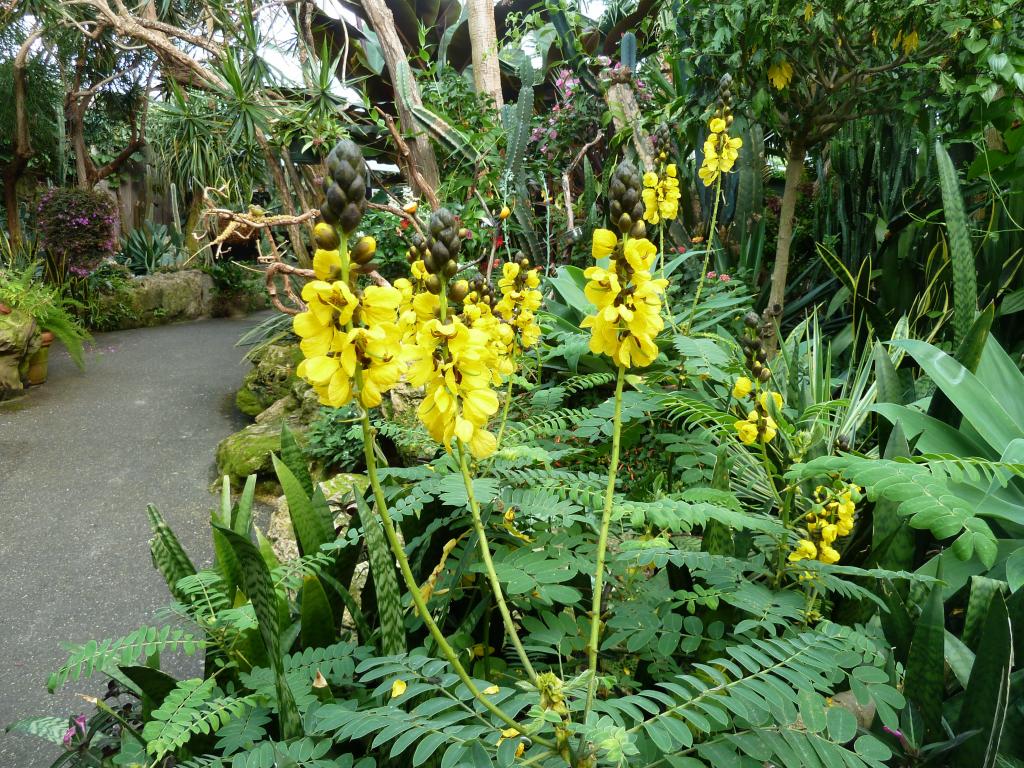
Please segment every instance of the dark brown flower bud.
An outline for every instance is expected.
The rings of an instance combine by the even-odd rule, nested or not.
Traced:
[[[344,233],[349,234],[357,227],[365,211],[368,174],[366,164],[359,147],[353,141],[345,139],[339,142],[331,151],[328,157],[327,165],[332,182],[326,190],[326,208]],[[334,223],[325,214],[324,218],[330,223]]]

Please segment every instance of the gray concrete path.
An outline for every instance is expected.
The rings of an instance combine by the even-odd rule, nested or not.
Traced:
[[[217,501],[208,490],[215,479],[214,450],[217,442],[246,422],[233,408],[233,394],[247,368],[235,343],[262,315],[243,319],[215,320],[97,335],[81,373],[61,349],[53,349],[49,381],[15,402],[0,405],[0,747],[0,768],[45,768],[60,752],[35,739],[1,733],[4,725],[35,713],[63,716],[90,710],[76,694],[100,694],[106,684],[99,678],[72,683],[56,696],[46,693],[46,678],[63,660],[63,643],[120,636],[154,620],[156,612],[170,601],[166,587],[150,563],[145,507],[150,501],[160,509],[197,564],[209,561],[209,511]]]

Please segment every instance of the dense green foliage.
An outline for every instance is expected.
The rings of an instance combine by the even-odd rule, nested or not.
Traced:
[[[787,766],[1013,768],[1024,764],[1024,416],[1020,318],[1024,305],[1024,48],[1017,4],[754,0],[612,4],[594,21],[577,8],[546,8],[511,20],[498,54],[506,80],[501,111],[456,63],[460,5],[425,10],[390,0],[411,70],[389,73],[375,34],[324,21],[322,50],[302,49],[304,86],[282,89],[261,56],[253,13],[223,6],[236,46],[201,64],[208,90],[174,84],[154,110],[153,145],[169,179],[191,199],[185,233],[194,236],[204,200],[246,211],[262,254],[274,262],[276,298],[296,317],[269,321],[259,333],[301,350],[295,385],[323,406],[302,441],[286,426],[272,463],[297,556],[288,558],[258,525],[255,475],[234,499],[227,479],[210,522],[213,563],[200,568],[153,506],[151,555],[173,598],[167,622],[73,648],[49,681],[51,690],[104,674],[110,687],[87,718],[22,720],[11,729],[65,745],[59,764],[78,766],[200,766],[670,768]],[[125,239],[123,260],[139,272],[158,270],[174,239],[153,227]],[[416,134],[427,137],[441,173],[436,189],[411,170],[405,152]],[[212,257],[206,267],[223,293],[251,289],[252,271]],[[320,223],[286,221],[289,243],[267,218],[295,203],[320,209]],[[177,680],[163,661],[170,653],[201,654],[202,676]],[[363,156],[397,160],[408,185],[389,185]],[[386,91],[412,122],[390,132]],[[163,23],[185,24],[188,8],[161,7]],[[363,92],[342,100],[332,87],[335,74]]]

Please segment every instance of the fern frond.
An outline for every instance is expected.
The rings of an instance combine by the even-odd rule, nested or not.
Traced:
[[[214,678],[200,679],[196,678],[179,682],[153,713],[143,729],[142,735],[147,744],[147,752],[159,759],[181,747],[197,734],[211,734],[252,706],[252,699],[248,697],[218,696]]]
[[[532,415],[524,422],[517,422],[518,426],[510,427],[507,431],[503,441],[503,445],[513,445],[530,442],[540,437],[567,431],[594,413],[588,408],[564,408]]]
[[[872,501],[882,498],[895,502],[897,514],[910,517],[909,524],[915,528],[930,530],[938,540],[958,536],[953,548],[958,557],[967,560],[976,550],[982,562],[991,567],[997,553],[995,537],[986,522],[975,516],[974,507],[950,488],[946,462],[936,472],[927,464],[918,464],[908,460],[869,459],[850,455],[820,457],[805,464],[795,466],[785,476],[791,480],[804,480],[836,473],[867,489],[868,497]]]
[[[143,627],[121,638],[92,641],[70,648],[68,661],[49,677],[48,687],[52,693],[68,681],[76,681],[82,677],[88,677],[98,671],[103,672],[116,666],[134,665],[157,653],[181,651],[191,655],[209,644],[182,630],[168,626],[158,627]]]
[[[804,730],[819,733],[827,706],[825,699],[848,677],[859,696],[897,703],[902,697],[887,684],[887,675],[878,667],[882,655],[875,651],[860,652],[847,641],[852,631],[825,623],[818,629],[783,638],[752,639],[727,649],[728,657],[693,665],[693,671],[659,684],[659,689],[602,701],[594,706],[628,728],[630,733],[646,739],[666,755],[696,746],[701,755],[709,758],[715,751],[714,745],[730,739],[737,719],[747,725],[745,733],[789,731],[800,715]],[[800,759],[787,759],[791,750],[770,742],[766,754],[756,759],[773,760],[786,766],[818,764]],[[848,766],[877,765],[832,742],[835,748],[843,751]],[[735,747],[752,746],[745,741]]]

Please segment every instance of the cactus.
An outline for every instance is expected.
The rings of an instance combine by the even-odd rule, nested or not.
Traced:
[[[622,37],[620,44],[620,60],[623,66],[631,70],[635,71],[637,63],[637,40],[634,32],[626,32]]]
[[[523,57],[519,69],[521,88],[517,102],[513,105],[506,105],[503,111],[503,118],[507,139],[504,178],[505,183],[511,186],[520,204],[513,207],[513,215],[527,242],[530,258],[536,260],[539,255],[540,246],[529,211],[528,203],[529,199],[525,167],[525,156],[533,113],[535,81],[537,74],[527,58]]]
[[[958,345],[971,329],[977,310],[977,291],[974,258],[969,231],[956,171],[948,154],[941,142],[937,141],[935,145],[940,185],[946,220],[947,235],[950,245],[953,285],[954,312],[953,319],[954,340]]]

